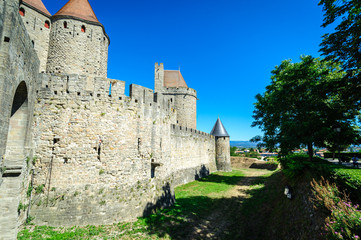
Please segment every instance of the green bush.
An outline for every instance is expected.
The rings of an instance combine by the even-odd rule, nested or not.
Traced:
[[[328,180],[321,178],[321,181],[318,182],[314,179],[311,185],[312,185],[314,197],[314,200],[318,206],[323,208],[327,210],[330,214],[326,219],[326,224],[324,228],[325,231],[321,234],[328,239],[359,239],[359,236],[361,236],[361,211],[359,205],[355,205],[351,202],[346,194],[340,192],[335,183],[330,184]]]

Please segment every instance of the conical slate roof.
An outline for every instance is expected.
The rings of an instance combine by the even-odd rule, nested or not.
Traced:
[[[34,8],[47,15],[51,16],[51,15],[47,9],[46,8],[42,1],[43,0],[22,0],[22,3],[26,3],[24,4],[29,5]]]
[[[164,73],[164,87],[183,87],[188,88],[188,87],[180,71],[178,70],[165,70]]]
[[[69,0],[67,4],[62,7],[54,16],[70,16],[93,22],[99,23],[99,22],[88,0]]]
[[[210,134],[217,137],[229,137],[229,135],[222,123],[219,117],[218,118]]]

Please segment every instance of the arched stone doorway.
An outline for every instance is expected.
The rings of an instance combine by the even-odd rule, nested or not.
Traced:
[[[14,95],[11,111],[7,141],[6,148],[4,165],[5,167],[16,166],[22,166],[25,158],[24,154],[28,124],[29,119],[28,98],[28,90],[25,82],[23,80],[18,86]]]

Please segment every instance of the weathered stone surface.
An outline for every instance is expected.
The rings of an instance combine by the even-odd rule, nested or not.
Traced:
[[[40,27],[49,17],[29,8],[24,17],[19,15],[19,2],[14,0],[1,0],[0,5],[0,194],[0,209],[3,214],[0,218],[0,235],[5,239],[14,239],[19,225],[26,220],[28,206],[35,223],[64,226],[71,225],[104,224],[133,219],[150,213],[155,209],[166,207],[174,203],[174,187],[197,179],[217,170],[229,170],[229,140],[216,140],[213,136],[196,130],[196,91],[189,88],[158,89],[162,73],[156,72],[155,91],[135,84],[131,84],[129,97],[124,94],[125,82],[106,78],[109,40],[102,26],[73,18],[61,17],[52,18],[51,30]],[[216,164],[216,153],[222,164]],[[38,73],[44,71],[45,65],[48,73]]]
[[[89,224],[89,212],[85,209],[91,209],[91,224],[100,224],[133,219],[149,211],[149,206],[157,205],[158,198],[163,195],[165,185],[172,193],[174,186],[185,183],[206,175],[215,170],[215,140],[213,136],[197,130],[175,125],[177,112],[168,104],[169,96],[158,95],[155,102],[153,90],[132,84],[129,97],[124,96],[124,82],[101,78],[89,80],[86,85],[81,76],[51,76],[43,74],[42,79],[46,82],[37,94],[39,101],[34,112],[35,118],[36,153],[37,159],[34,181],[36,186],[45,185],[47,190],[55,189],[53,195],[48,197],[52,200],[52,207],[46,206],[47,193],[38,196],[31,211],[37,224],[66,225],[70,223],[78,225]],[[64,196],[60,202],[54,200],[58,196]],[[111,96],[109,92],[109,84],[112,84]],[[51,170],[51,179],[48,178]]]
[[[104,27],[93,23],[70,18],[57,16],[57,18],[53,19],[50,35],[49,52],[47,63],[47,72],[54,74],[62,73],[83,75],[90,76],[107,77],[107,65],[109,40],[104,31]],[[85,27],[85,32],[82,32],[82,27]]]

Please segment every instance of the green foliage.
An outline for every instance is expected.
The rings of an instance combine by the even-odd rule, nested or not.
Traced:
[[[18,208],[18,212],[23,211],[25,211],[28,206],[27,204],[22,204],[24,203],[20,202]]]
[[[237,156],[239,155],[234,152],[236,151],[239,149],[236,147],[230,147],[230,156]]]
[[[293,154],[285,157],[279,158],[283,169],[284,174],[290,179],[294,179],[303,174],[307,170],[309,170],[320,176],[324,176],[337,182],[338,185],[341,186],[351,194],[355,198],[361,200],[361,169],[357,169],[337,164],[330,163],[327,161],[320,158],[314,158],[314,161],[310,162],[308,159],[307,155],[297,154]]]
[[[36,194],[40,194],[44,192],[44,190],[45,184],[42,184],[40,185],[35,188],[35,192]]]
[[[32,189],[33,191],[33,187],[30,183],[27,190],[27,197],[30,197],[31,195]]]
[[[37,160],[37,156],[34,156],[32,160],[32,164],[35,166]]]
[[[361,190],[361,171],[360,169],[344,168],[338,168],[333,170],[333,173],[335,177],[343,181],[347,185],[352,188],[356,190]]]
[[[33,217],[29,215],[27,218],[25,223],[28,225],[31,225],[33,220],[34,220],[34,217]]]
[[[347,195],[341,193],[337,188],[336,184],[331,184],[326,180],[322,178],[320,182],[313,180],[312,184],[314,199],[318,206],[328,210],[330,212],[330,216],[326,218],[325,232],[321,234],[323,235],[328,239],[357,239],[361,234],[361,211],[358,205],[353,205],[349,199]]]
[[[323,6],[324,13],[324,21],[322,26],[326,27],[336,22],[340,22],[333,32],[324,35],[321,45],[321,50],[328,60],[337,61],[341,62],[343,68],[347,73],[342,82],[335,86],[341,93],[343,99],[349,103],[351,109],[360,109],[361,85],[360,71],[361,67],[360,42],[361,36],[360,26],[361,24],[361,5],[360,1],[352,0],[345,0],[341,1],[331,0],[321,0],[318,4]]]
[[[105,173],[104,169],[100,169],[99,171],[99,175],[101,175]]]
[[[285,156],[293,150],[302,146],[307,146],[309,150],[309,156],[312,157],[313,153],[313,146],[320,147],[325,147],[339,145],[346,145],[352,143],[357,142],[358,133],[355,127],[356,116],[359,115],[357,111],[350,110],[350,106],[340,98],[340,94],[335,87],[341,80],[344,74],[340,69],[339,65],[309,56],[301,56],[301,62],[297,63],[293,63],[289,60],[284,61],[272,71],[271,84],[266,87],[266,93],[256,95],[253,127],[258,126],[264,133],[263,137],[257,136],[253,140],[261,140],[266,148],[272,150],[279,147],[281,149],[280,154]],[[339,126],[342,130],[339,134],[334,131],[335,126]]]

